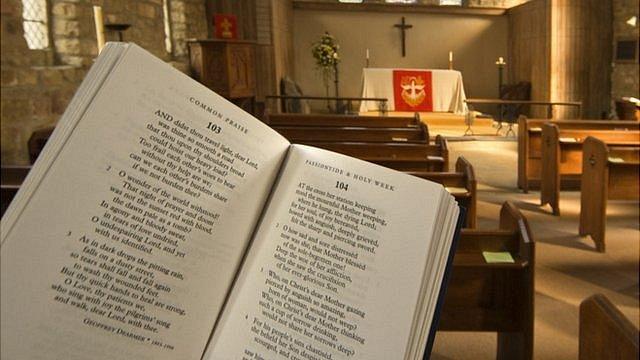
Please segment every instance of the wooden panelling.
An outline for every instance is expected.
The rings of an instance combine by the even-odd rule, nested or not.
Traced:
[[[551,0],[551,100],[582,101],[584,106],[582,116],[589,118],[600,118],[603,111],[608,112],[610,105],[610,90],[612,18],[612,7],[611,0]],[[557,109],[556,118],[570,118],[580,116],[569,109]]]
[[[532,83],[531,96],[532,100],[549,101],[549,95],[550,79],[549,75],[550,71],[549,65],[550,51],[550,36],[549,32],[550,26],[549,4],[547,0],[534,0],[508,10],[509,24],[509,55],[507,59],[507,66],[510,84],[524,81]],[[540,118],[546,117],[546,109],[542,107],[532,107],[530,116]]]
[[[294,71],[293,44],[293,6],[291,0],[277,0],[272,3],[272,25],[273,57],[276,86],[278,86],[280,80],[285,76],[293,77]],[[270,94],[279,93],[278,89]]]
[[[553,118],[601,118],[602,112],[608,112],[610,107],[610,89],[612,29],[612,9],[611,0],[534,0],[508,10],[509,22],[509,56],[507,63],[510,82],[529,81],[532,85],[532,99],[545,101],[583,101],[583,113],[577,114],[575,109],[558,107]],[[543,117],[542,109],[532,108],[532,117]]]

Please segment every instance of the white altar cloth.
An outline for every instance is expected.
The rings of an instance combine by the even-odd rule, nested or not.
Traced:
[[[388,98],[387,107],[387,111],[395,111],[395,105],[393,73],[394,70],[412,71],[426,71],[431,72],[432,82],[432,86],[433,112],[450,112],[458,114],[466,114],[468,110],[461,72],[454,70],[428,69],[403,69],[381,68],[363,68],[363,84],[362,97]],[[374,111],[378,111],[378,102],[372,101],[362,101],[360,107],[360,112]]]

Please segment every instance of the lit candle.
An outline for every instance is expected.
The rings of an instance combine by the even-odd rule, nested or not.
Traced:
[[[503,57],[499,57],[499,63],[502,63],[500,64],[504,63],[504,61]]]
[[[98,49],[99,54],[105,44],[104,29],[104,25],[102,7],[98,6],[93,6],[94,18],[96,30],[97,45]]]
[[[368,47],[366,50],[366,59],[368,60],[370,58],[370,54],[369,49]]]
[[[452,62],[453,60],[453,52],[451,51],[449,51],[449,62]]]

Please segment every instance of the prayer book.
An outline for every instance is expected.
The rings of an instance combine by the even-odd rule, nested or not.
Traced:
[[[293,144],[250,115],[134,44],[109,43],[97,58],[5,215],[1,225],[1,358],[6,359],[367,359],[421,359],[433,330],[458,221],[459,209],[451,195],[440,185],[353,158],[312,147]]]

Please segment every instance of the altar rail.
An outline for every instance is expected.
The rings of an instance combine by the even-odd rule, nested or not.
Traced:
[[[581,118],[582,110],[582,101],[543,101],[521,100],[486,99],[478,98],[469,98],[464,101],[469,105],[480,105],[484,104],[493,105],[498,105],[500,109],[498,117],[498,122],[502,125],[503,117],[502,106],[509,105],[530,105],[547,106],[547,119],[553,119],[554,109],[555,106],[560,106],[577,107],[578,111],[578,118]]]
[[[388,106],[387,107],[388,98],[360,97],[335,97],[313,96],[268,95],[264,97],[266,100],[273,99],[279,99],[283,101],[282,106],[284,109],[284,101],[289,100],[315,100],[334,101],[336,102],[335,113],[339,114],[344,113],[353,114],[353,101],[373,101],[378,102],[378,107],[380,115],[386,115]],[[346,108],[341,105],[342,101],[347,103]]]

